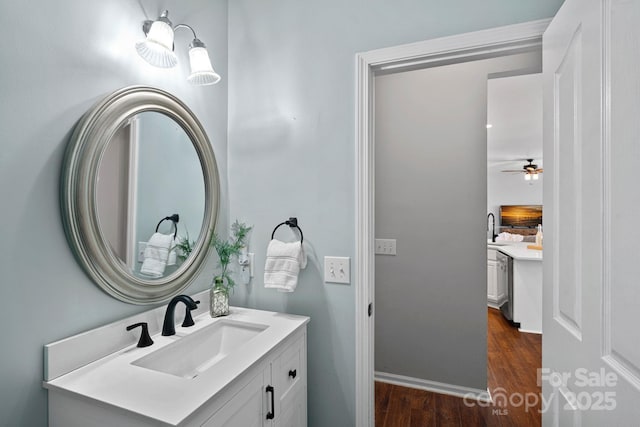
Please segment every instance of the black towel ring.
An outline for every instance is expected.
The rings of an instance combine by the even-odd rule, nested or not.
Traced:
[[[301,245],[303,241],[303,233],[301,229],[298,225],[297,218],[293,217],[291,217],[287,220],[277,225],[274,229],[272,233],[271,239],[273,240],[275,233],[275,232],[279,227],[283,225],[287,225],[292,228],[296,228],[299,230],[301,239],[300,238]]]
[[[174,238],[175,240],[177,237],[177,224],[179,221],[179,216],[178,214],[174,214],[166,217],[159,221],[159,222],[156,227],[155,231],[158,232],[159,227],[162,222],[166,220],[171,220],[175,229]]]

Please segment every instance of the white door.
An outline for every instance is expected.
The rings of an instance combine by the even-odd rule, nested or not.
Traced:
[[[543,426],[637,426],[640,419],[640,284],[638,272],[640,265],[640,173],[640,2],[636,0],[566,0],[543,37],[544,92],[544,151],[545,165],[544,210],[545,232],[543,342]]]

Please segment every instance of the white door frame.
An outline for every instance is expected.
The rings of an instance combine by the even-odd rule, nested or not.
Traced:
[[[374,303],[375,267],[374,245],[375,239],[375,229],[374,214],[375,210],[374,131],[374,78],[377,73],[391,73],[492,57],[539,49],[542,43],[542,35],[551,20],[547,19],[408,44],[356,54],[356,218],[355,283],[356,347],[355,351],[356,409],[356,427],[374,426],[374,317],[368,315],[369,305]]]
[[[126,235],[127,245],[126,258],[127,266],[134,272],[136,268],[138,247],[137,224],[138,181],[140,125],[139,118],[135,117],[129,120],[129,153],[128,176],[127,224]]]

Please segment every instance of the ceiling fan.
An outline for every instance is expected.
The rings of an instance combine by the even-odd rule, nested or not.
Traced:
[[[522,169],[518,170],[504,170],[501,172],[516,173],[524,173],[524,180],[536,180],[540,177],[538,175],[542,173],[543,169],[538,167],[537,165],[533,163],[533,159],[525,159],[528,163],[524,165]]]

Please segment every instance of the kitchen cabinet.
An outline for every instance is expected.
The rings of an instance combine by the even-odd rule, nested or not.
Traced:
[[[499,266],[498,262],[496,258],[496,249],[488,249],[487,251],[488,255],[487,260],[487,299],[488,305],[495,308],[499,308],[498,301],[499,303],[498,294],[498,270]],[[504,290],[503,293],[504,296]]]
[[[518,325],[521,332],[542,333],[542,271],[543,251],[529,249],[527,243],[514,243],[512,244],[488,247],[488,263],[494,258],[497,263],[496,267],[497,281],[495,287],[495,300],[490,300],[493,294],[488,296],[489,305],[491,306],[493,301],[500,304],[508,299],[511,306],[512,321]],[[498,253],[502,253],[512,259],[512,294],[507,293],[508,280],[502,285],[500,279],[502,274]],[[491,285],[488,284],[488,294],[490,293]],[[509,269],[508,264],[505,268]],[[505,297],[501,300],[503,294]]]
[[[507,299],[508,294],[507,289],[509,285],[509,278],[511,275],[510,266],[513,260],[505,254],[499,253],[497,256],[497,263],[496,270],[497,274],[496,283],[496,304],[499,308]]]

